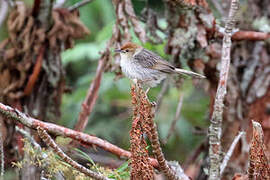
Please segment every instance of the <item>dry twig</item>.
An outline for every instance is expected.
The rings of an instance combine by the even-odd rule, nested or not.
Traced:
[[[81,110],[79,114],[78,122],[76,124],[74,129],[77,131],[83,131],[85,128],[88,122],[89,117],[93,109],[95,104],[98,97],[98,93],[102,77],[103,73],[105,69],[106,62],[108,61],[108,57],[109,55],[108,53],[104,53],[100,59],[97,67],[95,79],[92,82],[88,90],[87,96],[81,106]]]
[[[223,105],[224,98],[226,94],[227,81],[229,72],[230,63],[230,59],[231,41],[232,31],[235,25],[235,19],[236,13],[239,7],[239,3],[238,0],[232,0],[229,14],[228,21],[226,22],[224,38],[223,39],[222,55],[221,62],[221,66],[220,77],[215,99],[214,110],[211,119],[211,123],[209,129],[209,156],[210,160],[209,173],[209,180],[216,180],[220,179],[220,159],[221,145],[222,125]]]
[[[157,114],[159,112],[163,99],[169,88],[169,80],[167,79],[165,79],[162,85],[162,87],[157,97],[156,104],[156,110],[155,110]]]
[[[48,146],[52,148],[54,152],[62,158],[65,162],[69,164],[74,168],[90,177],[91,177],[98,180],[108,180],[110,179],[97,172],[91,171],[93,170],[88,169],[83,166],[79,164],[75,161],[73,160],[62,151],[57,145],[54,141],[45,130],[40,127],[37,127],[37,130],[40,137],[46,144]]]
[[[77,3],[76,3],[68,8],[69,11],[73,11],[89,3],[93,1],[94,0],[83,0],[81,1]]]
[[[51,133],[55,135],[59,135],[71,138],[87,145],[95,145],[120,157],[125,157],[130,158],[131,154],[130,152],[122,149],[104,140],[97,137],[93,136],[67,128],[51,123],[43,122],[28,116],[25,114],[9,106],[3,105],[5,104],[0,103],[0,114],[15,121],[19,122],[28,127],[33,129],[37,129],[37,127],[40,127]],[[151,158],[150,161],[153,166],[157,168],[158,166],[158,162],[154,159]]]
[[[238,41],[244,40],[259,41],[266,40],[270,38],[270,33],[261,32],[251,31],[238,31],[234,33],[231,38],[233,39],[231,40]],[[218,37],[222,37],[225,35],[223,34],[217,30],[216,31]],[[211,31],[210,29],[206,29],[210,32]]]
[[[172,122],[168,133],[166,138],[163,141],[164,144],[166,144],[171,135],[174,133],[176,124],[178,119],[180,118],[180,113],[182,108],[183,100],[183,94],[180,94],[179,97],[178,105],[177,107],[175,116]]]
[[[224,157],[220,168],[220,174],[222,175],[224,171],[224,170],[226,167],[230,158],[231,157],[234,150],[237,144],[240,139],[245,133],[246,132],[241,131],[234,139],[228,151]]]

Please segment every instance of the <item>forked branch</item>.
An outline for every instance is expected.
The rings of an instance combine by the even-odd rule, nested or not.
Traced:
[[[74,168],[88,176],[98,180],[108,180],[110,179],[97,172],[91,171],[93,170],[88,169],[83,166],[79,164],[75,161],[73,160],[62,151],[53,140],[45,130],[40,127],[37,127],[37,130],[40,137],[46,144],[47,145],[52,148],[55,153],[60,156],[63,160],[64,161],[69,164]]]
[[[235,19],[236,13],[239,8],[239,4],[238,0],[232,0],[228,19],[225,26],[225,33],[223,38],[223,42],[220,73],[220,77],[216,94],[214,106],[214,110],[211,119],[211,123],[209,129],[209,157],[210,161],[209,174],[209,180],[220,180],[220,160],[221,146],[222,124],[223,109],[224,103],[223,105],[224,98],[226,94],[227,82],[229,71],[230,64],[231,42],[232,33],[235,25]]]
[[[120,157],[124,157],[129,158],[131,157],[131,153],[118,147],[117,146],[112,144],[107,141],[94,136],[93,136],[80,132],[61,126],[51,123],[44,122],[33,118],[28,116],[25,114],[9,106],[3,105],[5,104],[0,103],[0,114],[1,114],[6,117],[15,121],[21,123],[26,126],[33,129],[37,129],[37,127],[40,127],[46,130],[46,131],[55,135],[60,135],[62,136],[71,138],[80,142],[87,145],[94,145],[114,154]],[[152,165],[156,168],[158,168],[158,163],[156,159],[150,158],[150,161]]]

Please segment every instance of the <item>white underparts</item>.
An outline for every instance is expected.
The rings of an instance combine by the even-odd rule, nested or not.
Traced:
[[[132,55],[128,53],[121,53],[121,59],[120,64],[122,71],[128,78],[133,79],[137,79],[138,81],[139,82],[150,87],[153,87],[160,83],[162,80],[166,78],[166,74],[165,73],[161,73],[160,71],[144,67],[133,59]]]

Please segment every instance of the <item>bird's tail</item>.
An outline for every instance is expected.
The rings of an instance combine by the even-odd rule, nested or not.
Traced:
[[[197,78],[207,78],[205,76],[194,72],[182,69],[178,68],[175,68],[175,72],[179,74],[190,76]]]

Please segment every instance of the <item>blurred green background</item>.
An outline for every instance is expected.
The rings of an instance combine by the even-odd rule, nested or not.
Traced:
[[[62,58],[66,71],[66,84],[72,89],[72,93],[63,95],[62,108],[62,118],[58,123],[69,128],[73,128],[76,122],[80,110],[81,104],[85,97],[89,86],[95,75],[98,60],[100,56],[99,52],[103,50],[107,41],[110,39],[115,19],[114,9],[110,0],[94,0],[94,1],[79,9],[82,22],[90,29],[91,34],[83,39],[76,41],[74,48],[62,52]],[[197,135],[193,133],[194,127],[199,127],[206,131],[208,123],[208,113],[209,99],[208,95],[204,93],[201,87],[193,86],[191,80],[186,80],[183,86],[179,89],[171,85],[163,100],[160,110],[155,119],[156,123],[157,122],[161,140],[166,137],[172,121],[175,115],[180,92],[184,95],[184,99],[180,117],[176,125],[176,131],[170,138],[167,144],[162,147],[168,160],[176,160],[183,162],[192,151],[205,137],[205,135]],[[98,100],[91,115],[85,132],[105,139],[114,144],[125,149],[129,149],[129,131],[131,127],[132,110],[130,92],[130,82],[127,78],[123,78],[116,81],[114,80],[115,74],[108,72],[104,74],[100,88]],[[171,57],[164,54],[164,47],[166,43],[166,37],[163,35],[164,44],[155,45],[148,43],[143,46],[154,51],[167,59]],[[138,0],[133,2],[136,14],[139,16],[142,9],[145,5],[145,1]],[[162,85],[151,89],[148,95],[151,100],[156,100]],[[163,4],[156,1],[149,1],[150,5],[158,11],[162,15],[162,7],[158,6]],[[0,31],[0,36],[1,40],[7,36],[6,30],[3,26]],[[65,5],[67,7],[77,2],[77,0],[68,0]],[[30,6],[33,1],[26,1]],[[138,41],[133,35],[134,41]]]

